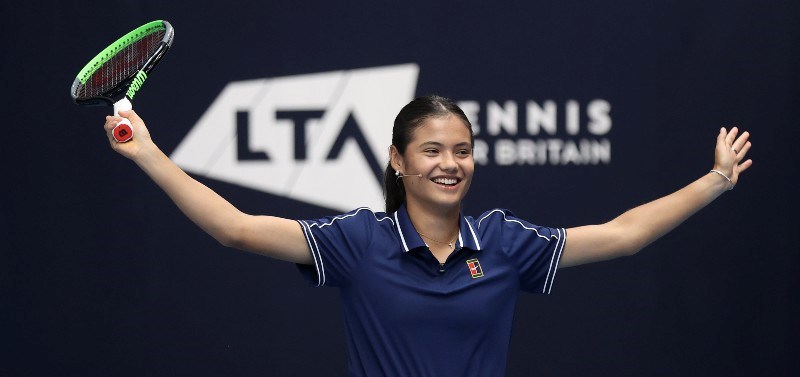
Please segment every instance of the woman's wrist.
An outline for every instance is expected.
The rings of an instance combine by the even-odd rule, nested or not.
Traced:
[[[718,177],[718,181],[723,184],[727,191],[732,190],[735,186],[735,184],[730,177],[729,173],[727,174],[720,169],[714,169],[710,170],[708,174],[714,175]]]
[[[145,170],[149,167],[156,165],[162,162],[165,158],[168,159],[164,153],[153,143],[149,143],[142,146],[142,147],[138,152],[133,161],[141,168]]]

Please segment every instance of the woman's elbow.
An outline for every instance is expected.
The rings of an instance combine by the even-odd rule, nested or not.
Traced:
[[[237,239],[236,237],[232,237],[228,235],[223,235],[221,236],[215,236],[216,241],[220,243],[223,246],[231,248],[240,248],[242,243],[241,240]]]
[[[632,256],[637,254],[653,241],[648,236],[644,235],[639,236],[631,236],[623,242],[621,249],[621,256]]]
[[[630,246],[629,246],[620,251],[620,256],[623,257],[627,257],[636,255],[639,251],[641,251],[642,247]]]
[[[234,225],[230,225],[217,230],[211,234],[213,238],[223,246],[233,248],[240,249],[244,247],[246,243],[245,233],[242,228]]]
[[[634,224],[616,219],[608,223],[608,234],[611,234],[614,240],[612,250],[614,248],[616,256],[621,257],[632,256],[636,254],[652,241],[649,241],[651,237],[639,227]]]

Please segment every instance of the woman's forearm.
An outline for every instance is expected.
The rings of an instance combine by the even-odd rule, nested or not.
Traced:
[[[624,249],[619,251],[625,255],[635,253],[673,229],[699,210],[706,206],[723,193],[729,189],[730,183],[721,175],[711,172],[673,193],[625,212],[610,222],[611,226],[617,227],[621,232],[626,234]]]
[[[715,150],[715,162],[713,170],[685,187],[673,193],[625,212],[611,221],[603,224],[583,226],[567,229],[567,239],[560,265],[564,267],[610,259],[635,253],[673,229],[736,184],[740,174],[752,165],[752,160],[744,159],[751,146],[749,133],[745,132],[738,136],[738,129],[734,127],[729,133],[724,127],[718,135]]]

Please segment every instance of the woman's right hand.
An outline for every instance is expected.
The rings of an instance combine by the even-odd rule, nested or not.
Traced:
[[[112,149],[131,160],[135,160],[148,150],[154,148],[155,146],[151,139],[149,132],[143,120],[132,110],[120,111],[120,116],[107,116],[104,127]],[[113,136],[112,131],[114,128],[123,118],[127,118],[131,122],[131,126],[133,130],[133,137],[130,141],[121,143],[116,141]]]
[[[738,179],[741,173],[748,169],[754,162],[750,159],[744,160],[747,154],[752,145],[749,139],[750,133],[745,131],[740,135],[738,127],[734,127],[729,131],[725,128],[721,128],[717,137],[717,141],[715,149],[715,162],[712,169],[722,172],[732,183],[731,189],[738,183]]]

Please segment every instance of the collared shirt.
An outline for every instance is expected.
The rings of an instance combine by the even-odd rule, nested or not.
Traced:
[[[314,258],[314,265],[299,265],[303,274],[318,286],[332,286],[341,289],[347,338],[349,374],[353,376],[502,376],[505,372],[513,316],[519,290],[549,295],[566,238],[565,229],[536,226],[515,217],[509,210],[497,209],[488,211],[477,218],[460,216],[459,232],[454,251],[443,265],[435,258],[411,222],[406,209],[404,205],[391,215],[360,208],[346,214],[315,220],[299,220]]]

